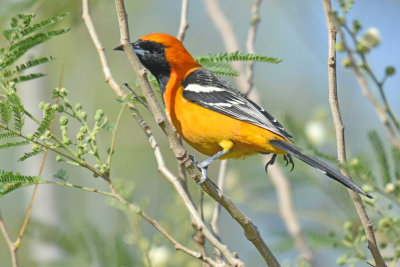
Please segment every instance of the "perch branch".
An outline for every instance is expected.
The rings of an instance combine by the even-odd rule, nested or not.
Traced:
[[[336,133],[338,159],[340,163],[344,164],[346,161],[346,153],[344,131],[344,126],[342,120],[338,101],[336,67],[336,24],[331,5],[330,0],[323,0],[324,8],[328,31],[329,44],[328,57],[329,96],[329,101]],[[361,198],[358,193],[348,189],[350,195],[352,199],[365,231],[368,241],[368,247],[378,267],[382,267],[386,265],[379,251],[375,236],[373,229],[373,225],[369,218],[367,213],[363,205]],[[348,172],[343,169],[341,171],[343,175],[351,179]]]

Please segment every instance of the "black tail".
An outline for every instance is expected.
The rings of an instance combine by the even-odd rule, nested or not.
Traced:
[[[349,179],[344,176],[334,169],[322,161],[314,157],[308,156],[302,153],[300,149],[293,145],[281,140],[272,140],[268,142],[278,148],[296,157],[311,166],[321,171],[329,177],[337,181],[356,192],[368,197],[372,199],[372,196],[365,192],[358,186]]]

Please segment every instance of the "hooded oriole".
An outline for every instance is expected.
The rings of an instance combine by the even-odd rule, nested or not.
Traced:
[[[272,153],[274,157],[266,164],[265,169],[274,162],[277,154],[284,155],[285,160],[293,165],[292,155],[360,194],[371,197],[358,186],[322,161],[316,158],[303,154],[300,149],[289,143],[292,137],[276,119],[265,110],[256,104],[225,81],[209,70],[201,66],[187,51],[179,40],[172,36],[160,33],[154,33],[142,37],[132,44],[135,51],[140,61],[156,78],[160,86],[167,116],[182,138],[190,145],[210,158],[200,163],[195,162],[202,172],[202,183],[207,177],[207,166],[216,159],[239,158],[259,153]],[[121,46],[115,50],[124,50]]]

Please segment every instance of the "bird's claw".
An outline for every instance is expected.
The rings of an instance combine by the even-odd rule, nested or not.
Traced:
[[[275,154],[273,154],[270,160],[266,163],[265,168],[265,170],[268,174],[268,169],[269,165],[273,165],[275,162],[277,155]]]
[[[202,175],[201,179],[197,183],[197,184],[201,184],[205,182],[208,177],[207,172],[208,165],[205,165],[204,167],[204,161],[200,163],[197,160],[195,156],[189,155],[189,157],[200,171],[201,171]]]

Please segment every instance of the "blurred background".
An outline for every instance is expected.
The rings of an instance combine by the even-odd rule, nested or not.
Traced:
[[[201,266],[201,263],[175,250],[154,228],[136,216],[128,216],[104,196],[79,190],[51,185],[40,185],[30,224],[18,255],[22,266],[145,266],[150,258],[153,266]],[[328,103],[327,50],[327,29],[321,1],[264,0],[260,8],[260,20],[255,47],[257,53],[283,59],[279,64],[256,63],[254,72],[255,84],[266,109],[285,125],[298,146],[310,149],[309,143],[322,152],[336,157],[335,136]],[[35,55],[54,56],[56,60],[43,66],[39,71],[48,75],[44,78],[20,84],[19,90],[31,113],[40,115],[39,101],[51,101],[51,92],[58,84],[62,63],[64,67],[62,86],[67,88],[72,102],[82,104],[89,117],[93,117],[97,109],[102,108],[110,121],[115,121],[121,106],[105,81],[98,56],[81,17],[81,1],[30,1],[0,0],[0,29],[7,28],[11,17],[18,13],[35,13],[38,21],[66,11],[70,13],[60,27],[71,28],[70,32],[54,39],[35,49]],[[157,220],[179,240],[194,247],[190,240],[193,233],[189,216],[173,188],[157,170],[155,158],[145,136],[129,113],[124,112],[118,134],[113,162],[112,179],[125,190],[126,195]],[[296,160],[295,170],[284,169],[291,183],[296,211],[307,241],[313,250],[316,266],[337,266],[336,259],[348,249],[334,241],[346,221],[360,223],[354,207],[344,187],[328,179]],[[279,214],[276,193],[258,155],[247,159],[230,161],[225,192],[258,227],[262,236],[280,261],[287,266],[296,266],[298,254]],[[340,105],[344,121],[348,158],[361,157],[370,162],[373,170],[377,166],[366,134],[375,128],[384,141],[387,136],[372,106],[363,95],[351,71],[341,66],[344,55],[338,54],[338,84]],[[378,29],[381,41],[380,45],[368,54],[368,59],[377,77],[383,77],[386,66],[391,65],[400,70],[400,29],[399,24],[400,2],[395,0],[377,1],[365,0],[356,2],[348,15],[348,20],[359,19],[363,24],[362,32],[372,27]],[[169,0],[126,1],[132,41],[151,32],[162,32],[177,36],[180,20],[181,2]],[[119,27],[113,1],[90,1],[92,18],[106,53],[112,73],[117,82],[135,82],[135,77],[125,55],[112,50],[119,44]],[[188,19],[189,27],[183,43],[192,55],[226,52],[221,37],[207,14],[203,1],[189,1]],[[240,228],[223,209],[219,224],[222,240],[250,266],[264,266],[263,260],[251,243],[246,240]],[[0,212],[12,237],[16,238],[27,210],[33,188],[27,187],[13,192],[0,199]],[[251,19],[251,1],[224,0],[219,3],[231,22],[243,52]],[[50,153],[42,176],[49,180],[61,168],[67,169],[68,182],[107,191],[104,181],[94,178],[85,170],[55,161],[55,155]],[[21,164],[16,161],[25,150],[7,150],[0,152],[0,169],[16,171],[33,176],[38,172],[40,157],[33,158]],[[399,74],[387,79],[385,90],[390,105],[396,115],[400,114]],[[170,168],[176,170],[176,162],[165,138],[146,110],[141,109],[159,141]],[[11,262],[6,242],[0,237],[0,266],[10,266]],[[111,138],[111,133],[102,133],[99,146],[106,152]],[[199,202],[200,188],[189,180],[189,186],[195,201]],[[205,196],[205,219],[209,219],[214,202]],[[210,166],[210,177],[217,177],[218,163]],[[6,40],[1,36],[0,47],[7,46]],[[203,159],[198,153],[188,148],[191,153]],[[367,266],[362,261],[354,266]],[[334,8],[338,8],[338,3],[333,0]],[[378,97],[378,91],[373,91],[374,96]]]

